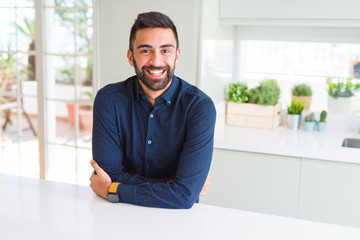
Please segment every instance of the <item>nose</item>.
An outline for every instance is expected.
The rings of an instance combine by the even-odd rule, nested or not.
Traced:
[[[151,56],[149,63],[154,66],[161,66],[162,64],[162,56],[159,52],[155,51],[154,52]]]

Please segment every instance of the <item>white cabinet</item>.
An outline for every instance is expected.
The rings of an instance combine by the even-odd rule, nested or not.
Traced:
[[[219,149],[214,149],[214,154],[210,174],[211,185],[205,196],[200,199],[201,203],[258,212],[298,218],[341,225],[360,227],[360,164],[355,164],[321,160],[299,158]]]
[[[211,185],[205,196],[200,199],[201,203],[252,211],[292,217],[296,217],[297,211],[298,194],[300,174],[300,158],[295,158],[271,155],[251,153],[218,149],[214,149],[214,154],[210,174]]]
[[[230,22],[241,25],[267,25],[272,24],[279,25],[328,26],[359,26],[360,14],[359,16],[360,1],[356,0],[306,0],[298,1],[276,0],[254,0],[250,1],[246,0],[220,0],[220,19],[222,23]]]
[[[301,170],[301,182],[299,208],[299,218],[331,223],[360,227],[360,166],[356,164],[334,162],[322,161],[311,159],[303,159]]]

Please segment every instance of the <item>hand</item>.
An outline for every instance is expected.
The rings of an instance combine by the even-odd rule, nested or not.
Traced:
[[[103,169],[99,167],[95,160],[91,160],[90,163],[94,170],[91,175],[89,179],[91,183],[90,182],[90,186],[95,193],[100,196],[104,198],[107,198],[108,191],[112,182],[110,177]],[[95,173],[94,171],[96,171],[96,175]]]
[[[209,187],[211,183],[210,184],[210,179],[209,175],[208,175],[202,190],[199,196],[201,197],[204,196]]]

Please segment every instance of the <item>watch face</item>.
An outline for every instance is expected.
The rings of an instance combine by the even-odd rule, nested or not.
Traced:
[[[107,200],[110,202],[115,203],[119,202],[119,198],[117,194],[113,194],[109,193],[107,196]]]

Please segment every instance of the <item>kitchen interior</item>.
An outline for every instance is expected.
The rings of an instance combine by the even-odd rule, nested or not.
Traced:
[[[173,1],[157,0],[149,2],[144,0],[106,1],[93,0],[91,6],[93,16],[92,29],[92,85],[82,85],[66,92],[74,95],[66,96],[58,93],[61,87],[56,85],[56,81],[51,81],[46,88],[29,84],[27,90],[37,88],[34,95],[23,92],[23,111],[11,111],[11,119],[19,119],[22,112],[30,113],[30,121],[35,124],[36,134],[28,129],[20,138],[14,129],[29,125],[28,119],[13,121],[13,125],[2,131],[0,169],[2,173],[88,186],[88,173],[92,171],[88,163],[91,158],[91,132],[79,118],[73,116],[71,124],[61,120],[70,118],[64,103],[73,101],[76,105],[91,105],[89,101],[99,88],[113,82],[121,81],[135,74],[126,57],[129,31],[137,13],[155,10],[165,13],[172,18],[178,30],[181,51],[179,64],[174,74],[197,86],[212,98],[216,106],[217,112],[213,158],[210,173],[211,185],[205,196],[200,199],[201,204],[356,228],[360,228],[360,191],[357,184],[360,180],[360,20],[358,12],[360,2],[352,0],[337,1],[305,0],[300,2],[280,0],[267,1],[263,0],[195,0]],[[250,103],[252,89],[261,91],[260,86],[270,79],[275,79],[275,87],[278,91],[274,104]],[[301,103],[293,99],[294,87],[302,84],[311,89],[311,103],[296,113],[291,113],[291,109]],[[32,159],[9,163],[13,155],[32,155]],[[57,53],[48,57],[55,67],[62,54]],[[56,70],[49,70],[41,77],[55,79]],[[345,96],[334,96],[335,90],[351,92]],[[32,139],[36,136],[36,145],[27,145],[26,138]],[[44,54],[49,48],[36,49],[36,54]],[[52,40],[57,35],[50,31],[46,39]],[[295,124],[290,119],[292,114],[299,115]],[[233,92],[244,94],[239,96],[232,95],[231,88],[237,88]],[[46,137],[46,129],[56,129]],[[75,116],[80,116],[81,110],[74,109]],[[52,14],[45,11],[42,17],[46,18]],[[5,135],[11,131],[15,137]],[[45,115],[44,106],[48,106]],[[90,95],[82,94],[91,91]],[[45,155],[45,148],[49,149]]]

